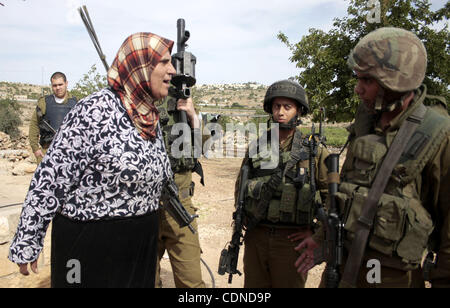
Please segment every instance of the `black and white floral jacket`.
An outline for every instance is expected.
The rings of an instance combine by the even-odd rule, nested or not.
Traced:
[[[111,218],[139,216],[158,209],[162,186],[166,179],[173,176],[159,129],[157,138],[153,141],[141,138],[117,95],[107,88],[87,97],[79,102],[67,115],[42,162],[38,167],[31,182],[24,204],[17,231],[10,248],[9,259],[16,263],[28,263],[36,260],[42,249],[47,227],[57,212],[71,219],[81,221],[92,221]]]

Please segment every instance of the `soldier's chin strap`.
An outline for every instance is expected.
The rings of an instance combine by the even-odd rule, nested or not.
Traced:
[[[279,129],[284,129],[289,130],[294,129],[301,124],[302,124],[302,122],[298,117],[298,115],[296,115],[287,123],[278,123],[273,117],[272,115],[271,119],[273,123],[277,123],[279,124]]]
[[[379,114],[386,112],[391,112],[398,108],[401,108],[405,100],[411,93],[411,91],[406,92],[401,98],[388,103],[385,98],[385,93],[386,93],[385,89],[381,88],[380,88],[377,94],[376,100],[375,103],[375,111],[378,115]]]

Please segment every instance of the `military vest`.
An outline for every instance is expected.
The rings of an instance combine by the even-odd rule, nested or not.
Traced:
[[[314,202],[319,201],[321,195],[317,192],[313,193],[311,189],[310,180],[308,138],[302,135],[301,160],[291,168],[287,170],[286,166],[291,158],[291,150],[287,151],[280,151],[279,156],[279,164],[277,168],[273,169],[261,169],[261,165],[270,161],[270,152],[271,154],[270,141],[267,144],[267,153],[260,152],[256,158],[249,158],[249,163],[250,169],[249,174],[247,195],[244,207],[247,216],[250,217],[260,216],[258,209],[265,187],[275,172],[282,170],[283,174],[281,182],[273,192],[271,200],[267,200],[268,204],[267,210],[260,222],[274,224],[303,226],[312,224],[314,215]]]
[[[37,107],[38,120],[40,133],[40,142],[41,146],[46,147],[50,144],[54,137],[55,133],[59,128],[63,121],[66,115],[77,102],[76,98],[73,97],[68,99],[67,103],[63,104],[57,104],[53,94],[45,96],[46,110],[45,114],[42,115],[39,107]],[[47,124],[42,121],[43,119]]]
[[[427,185],[425,181],[416,181],[425,166],[442,143],[450,128],[450,118],[427,107],[427,111],[423,120],[409,141],[391,175],[387,186],[379,201],[372,232],[367,245],[374,250],[388,256],[399,256],[402,264],[419,264],[427,245],[429,237],[434,228],[430,213],[422,205],[420,195],[420,185]],[[341,181],[339,191],[336,196],[343,219],[347,239],[351,241],[354,237],[361,211],[367,197],[370,188],[388,150],[388,144],[392,143],[393,136],[387,137],[374,134],[368,134],[357,137],[351,142],[348,152],[349,164]]]

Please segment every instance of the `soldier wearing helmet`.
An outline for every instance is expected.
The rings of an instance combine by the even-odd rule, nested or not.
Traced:
[[[272,115],[271,121],[278,124],[278,128],[274,131],[268,130],[267,145],[271,144],[270,139],[274,133],[278,135],[279,158],[277,167],[270,169],[264,169],[264,162],[270,158],[259,153],[254,157],[249,157],[248,150],[242,166],[247,164],[250,168],[247,192],[244,208],[246,216],[246,227],[244,259],[244,288],[259,288],[286,287],[299,288],[305,286],[306,275],[296,273],[293,269],[293,265],[299,254],[293,249],[301,240],[311,235],[313,231],[313,202],[319,200],[326,192],[327,185],[326,180],[327,171],[324,161],[328,154],[327,149],[320,144],[317,149],[317,155],[314,159],[316,168],[314,176],[318,194],[311,193],[310,178],[309,150],[308,146],[309,136],[302,135],[299,128],[300,118],[308,113],[309,107],[305,91],[301,85],[291,80],[284,80],[273,83],[267,90],[264,102],[264,110]],[[236,198],[240,185],[239,176],[236,182]],[[269,148],[269,153],[273,153],[273,149]]]
[[[372,287],[424,287],[424,279],[429,280],[434,287],[450,287],[450,171],[450,119],[447,112],[437,108],[436,97],[428,95],[426,86],[422,84],[426,73],[427,55],[424,45],[412,32],[397,28],[388,27],[373,31],[360,40],[349,56],[348,65],[355,73],[358,80],[355,90],[361,101],[350,131],[348,152],[341,173],[340,189],[337,195],[346,234],[344,255],[349,261],[343,264],[341,286]],[[400,144],[402,136],[406,136],[401,151],[397,151],[400,157],[392,162],[392,172],[381,167],[389,164],[386,158],[395,144]],[[374,202],[369,201],[377,188],[373,184],[379,177],[388,179],[386,185]],[[311,257],[318,241],[308,239],[295,249],[306,249],[305,254]],[[362,214],[370,202],[375,205],[373,221],[365,221]],[[358,250],[359,233],[364,228],[371,230],[366,244]],[[305,272],[314,265],[309,261],[304,262],[299,259],[296,264],[300,272]],[[370,259],[379,261],[381,267],[377,273],[369,272],[368,263]],[[351,256],[354,251],[360,253],[363,257],[360,268]],[[427,258],[421,269],[422,257],[428,252]],[[379,276],[376,280],[368,279],[368,274]],[[350,273],[348,269],[356,265],[356,270]]]

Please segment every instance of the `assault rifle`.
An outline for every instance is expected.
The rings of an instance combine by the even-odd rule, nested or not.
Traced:
[[[190,32],[185,29],[185,19],[177,19],[177,52],[172,57],[172,63],[176,70],[176,75],[172,77],[171,83],[174,87],[169,88],[169,95],[177,101],[180,99],[188,99],[191,95],[190,87],[194,86],[196,82],[195,75],[195,70],[196,58],[192,53],[184,51],[188,45],[186,43],[190,37]],[[180,118],[179,122],[183,123],[187,123],[186,111],[179,111]]]
[[[39,121],[43,123],[53,134],[56,134],[56,130],[43,118],[43,114],[41,109],[38,105],[36,108],[36,112],[38,120]]]
[[[163,202],[164,208],[174,219],[181,228],[187,226],[191,231],[194,235],[196,233],[195,229],[192,227],[191,223],[194,219],[198,217],[198,215],[190,215],[180,201],[178,197],[178,188],[173,180],[169,180],[164,187],[162,193],[161,201]]]
[[[327,213],[321,204],[317,204],[316,213],[317,218],[321,221],[325,230],[326,238],[325,245],[317,251],[317,258],[315,255],[315,260],[316,264],[326,261],[325,280],[327,288],[337,288],[341,278],[339,268],[342,263],[343,245],[343,225],[340,216],[339,210],[336,201],[336,193],[338,192],[339,178],[339,154],[330,154],[325,161],[328,171],[328,178],[329,208]],[[315,132],[313,124],[310,142],[310,150],[311,190],[314,194],[316,190],[314,178],[315,170],[315,165],[314,158],[317,154],[317,144],[314,137]],[[322,121],[325,117],[325,109],[321,107],[321,117],[319,133],[317,139],[322,143],[326,141],[323,131]]]
[[[236,210],[233,214],[234,225],[233,230],[232,239],[227,249],[222,250],[219,262],[218,274],[223,275],[227,272],[229,274],[228,283],[231,284],[233,275],[236,274],[243,275],[237,268],[240,247],[242,244],[241,238],[243,237],[243,228],[244,206],[244,200],[246,194],[249,170],[249,166],[246,164],[241,168],[239,193],[237,203]]]
[[[321,252],[326,262],[325,275],[326,288],[337,288],[341,279],[341,275],[339,269],[342,264],[343,246],[343,226],[336,200],[336,194],[338,190],[339,180],[339,154],[330,154],[325,161],[328,169],[328,177],[329,207],[327,215],[322,209],[319,209],[318,216],[319,220],[321,220],[325,229],[326,240]]]

